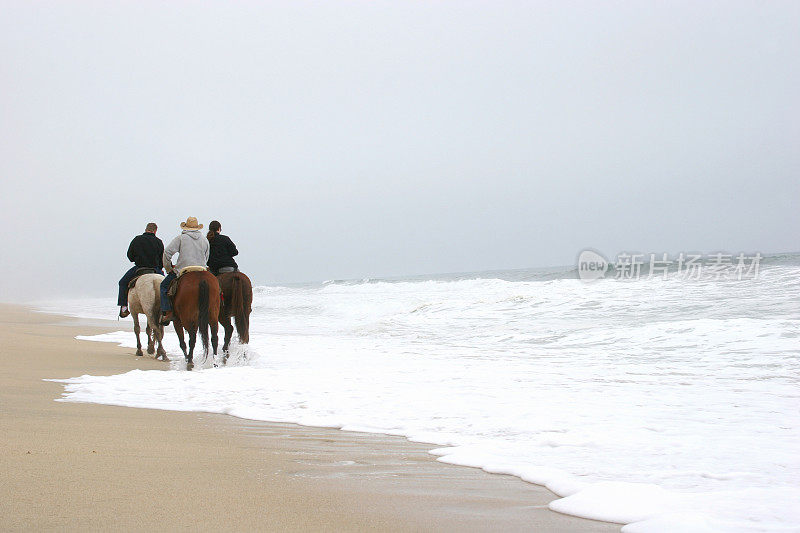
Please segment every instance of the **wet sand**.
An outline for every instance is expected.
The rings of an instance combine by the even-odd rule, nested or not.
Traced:
[[[500,530],[610,532],[621,526],[552,513],[546,506],[556,496],[544,488],[513,478],[440,463],[427,452],[432,446],[411,443],[402,438],[243,420],[221,415],[57,402],[64,385],[41,380],[45,378],[67,378],[85,374],[108,375],[136,369],[166,369],[168,365],[111,344],[77,341],[73,337],[132,328],[130,319],[106,325],[37,313],[23,307],[0,304],[0,472],[0,530],[252,530],[306,531],[310,530],[475,531]]]

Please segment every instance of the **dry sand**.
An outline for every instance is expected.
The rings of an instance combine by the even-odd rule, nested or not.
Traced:
[[[165,369],[167,365],[110,344],[78,341],[73,336],[130,328],[130,319],[116,327],[101,327],[74,319],[36,313],[18,306],[0,305],[0,472],[0,530],[336,530],[437,530],[618,531],[620,526],[560,515],[545,508],[555,496],[545,489],[508,476],[491,475],[475,469],[442,464],[426,453],[430,446],[414,444],[400,438],[247,421],[221,415],[175,412],[52,401],[61,396],[63,385],[42,378],[66,378],[85,374],[108,375],[135,369]]]

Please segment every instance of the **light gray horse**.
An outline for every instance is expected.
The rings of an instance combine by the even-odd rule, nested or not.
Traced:
[[[148,341],[147,353],[153,354],[156,340],[159,346],[156,355],[156,359],[160,358],[166,361],[167,359],[162,343],[165,328],[160,323],[160,285],[165,277],[159,274],[144,274],[137,278],[134,285],[128,292],[129,309],[132,315],[137,342],[137,356],[142,356],[142,347],[139,336],[141,330],[138,317],[140,313],[146,315],[146,330]]]

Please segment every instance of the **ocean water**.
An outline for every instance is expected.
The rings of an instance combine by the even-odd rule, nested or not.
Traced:
[[[546,486],[561,497],[549,505],[554,511],[626,524],[622,531],[798,531],[800,524],[800,255],[765,257],[757,280],[686,280],[673,271],[664,279],[578,281],[573,269],[540,269],[384,280],[333,281],[320,284],[256,287],[249,348],[237,347],[229,367],[184,371],[174,332],[165,342],[173,360],[170,371],[134,371],[110,377],[82,376],[65,380],[64,400],[151,408],[225,413],[244,418],[393,434],[428,443],[440,461],[509,474]],[[42,309],[89,317],[113,317],[117,312],[110,299],[42,303]],[[135,346],[132,332],[119,332],[82,338]]]

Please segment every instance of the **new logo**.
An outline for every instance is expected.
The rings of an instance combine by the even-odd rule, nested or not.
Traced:
[[[582,281],[590,281],[603,278],[608,270],[609,265],[607,260],[600,254],[592,250],[587,249],[580,252],[577,262],[578,276]]]

